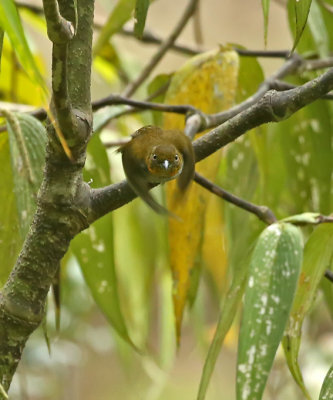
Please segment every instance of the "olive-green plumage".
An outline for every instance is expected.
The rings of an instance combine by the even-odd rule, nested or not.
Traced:
[[[151,184],[162,183],[172,179],[177,178],[178,186],[180,190],[184,192],[189,185],[194,175],[195,162],[194,153],[191,141],[182,131],[172,130],[163,130],[158,127],[149,125],[140,129],[133,134],[131,140],[117,150],[122,153],[122,161],[125,174],[128,182],[135,193],[139,196],[152,208],[157,212],[161,214],[169,214],[167,210],[155,201],[149,192]]]

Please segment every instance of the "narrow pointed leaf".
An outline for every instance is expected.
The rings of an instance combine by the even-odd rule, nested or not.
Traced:
[[[1,203],[0,212],[0,257],[1,261],[0,274],[0,287],[2,287],[15,263],[17,256],[22,244],[22,239],[19,233],[19,224],[18,220],[15,195],[14,194],[14,186],[10,158],[9,142],[7,133],[2,133],[0,136],[0,166],[1,164],[0,177],[1,182],[0,189],[0,199]]]
[[[262,5],[264,20],[264,38],[265,48],[267,44],[267,34],[268,30],[269,14],[270,4],[270,0],[262,0]]]
[[[311,5],[311,9],[308,16],[308,24],[315,44],[319,54],[322,57],[328,57],[330,52],[329,43],[329,36],[321,10],[318,2],[314,1]],[[328,30],[331,30],[330,26]]]
[[[261,399],[278,346],[282,338],[292,304],[294,296],[302,260],[302,238],[299,228],[287,223],[276,223],[265,229],[260,236],[252,256],[249,271],[249,277],[244,300],[244,307],[239,340],[237,368],[237,400],[257,400]]]
[[[224,340],[232,324],[244,291],[246,281],[245,276],[246,265],[245,263],[241,273],[235,277],[233,284],[228,292],[226,297],[222,304],[220,316],[217,325],[213,340],[210,346],[205,363],[202,374],[198,393],[197,400],[204,400],[206,395],[207,390],[214,368]]]
[[[4,31],[4,30],[0,28],[0,73],[1,71],[1,59],[3,47]]]
[[[27,233],[33,217],[36,207],[37,193],[43,178],[43,169],[45,158],[46,136],[45,127],[35,118],[26,114],[15,114],[7,114],[7,123],[9,135],[11,160],[12,170],[14,182],[14,190],[16,201],[21,235],[23,239]]]
[[[20,62],[25,70],[37,85],[38,84],[45,93],[47,92],[46,86],[44,81],[36,64],[27,42],[19,16],[13,0],[0,0],[0,26],[8,36],[15,52]]]
[[[134,33],[137,38],[141,38],[144,30],[146,19],[147,14],[150,2],[150,0],[136,0],[135,11],[135,18]]]
[[[295,38],[292,50],[293,52],[296,47],[301,37],[307,22],[308,17],[312,1],[313,0],[292,0],[294,7],[295,11],[296,27],[296,31]]]
[[[129,343],[132,344],[130,340],[120,305],[114,259],[113,236],[113,226],[112,215],[108,214],[96,222],[72,241],[71,248],[80,265],[84,277],[94,299],[101,310],[107,319],[119,335]],[[105,148],[96,134],[89,143],[87,158],[84,174],[85,181],[93,180],[92,185],[98,187],[104,186],[110,184],[110,169]]]
[[[182,202],[176,181],[167,184],[167,206],[174,214],[179,216],[181,221],[174,219],[169,219],[169,233],[170,263],[173,275],[174,287],[173,295],[177,340],[179,345],[182,319],[185,306],[187,302],[192,276],[197,278],[197,274],[193,274],[201,247],[206,208],[212,195],[198,185],[192,184]],[[169,104],[191,104],[208,113],[214,113],[231,107],[235,101],[238,73],[238,56],[234,51],[219,49],[196,56],[189,60],[173,76],[164,101]],[[209,179],[214,180],[221,160],[221,152],[216,152],[214,155],[196,165],[196,170]],[[184,119],[182,115],[165,115],[164,128],[171,129],[184,129]]]
[[[105,24],[100,32],[94,47],[93,52],[96,55],[101,51],[104,46],[109,40],[113,34],[119,31],[123,26],[131,17],[133,10],[135,6],[135,0],[119,0],[118,2],[110,14]]]
[[[320,400],[333,400],[333,365],[328,372],[325,378],[320,392],[319,399]]]
[[[311,235],[306,244],[304,252],[304,259],[295,299],[283,341],[283,345],[288,365],[291,372],[306,397],[310,397],[305,387],[300,369],[298,363],[298,356],[301,339],[301,333],[303,321],[314,301],[317,293],[318,287],[323,276],[325,269],[331,265],[333,254],[333,224],[322,224]]]

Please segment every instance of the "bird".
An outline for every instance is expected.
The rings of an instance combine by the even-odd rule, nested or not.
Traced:
[[[139,129],[131,135],[131,140],[120,147],[117,151],[122,154],[122,160],[123,168],[127,181],[134,192],[150,206],[155,211],[160,214],[175,216],[164,207],[156,202],[148,191],[156,184],[162,183],[177,178],[177,184],[181,194],[185,192],[194,176],[195,168],[195,158],[192,143],[190,139],[183,131],[177,130],[164,130],[157,126],[148,125]]]

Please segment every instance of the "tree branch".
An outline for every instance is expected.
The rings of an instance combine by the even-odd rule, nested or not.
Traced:
[[[62,17],[60,14],[59,8],[57,0],[43,0],[43,4],[45,17],[47,26],[47,31],[49,39],[54,43],[66,43],[73,38],[74,34],[74,28],[71,22]]]
[[[146,66],[142,71],[136,80],[127,86],[123,93],[123,95],[127,97],[131,97],[142,83],[147,79],[149,75],[175,41],[182,31],[186,25],[189,19],[193,14],[197,5],[198,0],[189,0],[189,3],[179,21],[172,32],[167,39],[165,39],[161,46]]]
[[[329,270],[326,270],[325,272],[325,276],[329,281],[333,283],[333,271]]]
[[[253,128],[269,122],[276,122],[285,119],[289,117],[303,107],[318,99],[329,91],[333,89],[333,67],[321,76],[303,85],[287,91],[288,92],[277,92],[273,90],[267,92],[259,102],[219,126],[193,142],[193,145],[197,162],[207,157],[219,149],[225,146]],[[90,193],[91,198],[90,203],[91,208],[88,217],[89,223],[91,223],[105,214],[118,208],[137,197],[129,187],[126,181],[125,181],[98,189],[92,189]],[[188,118],[187,124],[192,119]]]
[[[271,87],[272,82],[274,82],[278,79],[281,79],[286,76],[296,71],[302,62],[301,57],[295,53],[294,53],[291,58],[286,61],[286,63],[271,76],[264,81],[260,86],[258,90],[255,94],[251,96],[243,102],[233,107],[229,110],[207,116],[206,121],[206,127],[210,128],[223,123],[259,101]]]
[[[255,127],[268,122],[277,122],[286,119],[303,107],[318,99],[333,89],[333,67],[326,72],[317,78],[316,78],[297,88],[282,92],[277,92],[273,90],[266,93],[257,103],[214,129],[205,135],[198,139],[193,143],[197,161],[207,157],[222,147],[235,140],[249,130]]]
[[[195,174],[194,181],[214,194],[242,209],[254,214],[261,220],[267,224],[271,224],[277,221],[277,220],[273,212],[266,206],[259,206],[240,198],[229,192],[223,189],[206,178],[197,172]]]
[[[80,0],[78,8],[78,30],[76,36],[71,40],[65,55],[57,54],[68,65],[53,73],[53,79],[65,79],[65,83],[59,81],[60,89],[55,86],[54,101],[62,110],[61,99],[65,100],[73,109],[78,120],[77,129],[70,133],[76,134],[70,143],[75,158],[72,163],[65,154],[52,125],[47,126],[48,139],[44,177],[38,196],[36,213],[19,257],[7,281],[0,294],[0,383],[7,392],[27,339],[43,320],[46,297],[58,267],[59,261],[68,249],[71,239],[79,232],[88,226],[85,217],[89,188],[82,181],[82,169],[84,164],[87,139],[90,133],[90,125],[84,121],[91,119],[90,92],[91,43],[92,42],[93,0]],[[56,11],[53,4],[44,1],[51,7],[49,17]],[[68,84],[71,76],[75,76],[75,82]],[[62,44],[55,43],[58,52]],[[82,66],[88,73],[82,74]],[[79,94],[74,93],[76,88],[80,90]],[[5,397],[0,392],[0,400]]]
[[[201,111],[191,105],[169,105],[161,103],[156,103],[144,101],[133,100],[123,96],[117,95],[111,95],[104,98],[94,102],[92,106],[93,111],[94,111],[106,106],[122,104],[133,106],[137,109],[150,110],[182,114],[193,113],[201,113]]]

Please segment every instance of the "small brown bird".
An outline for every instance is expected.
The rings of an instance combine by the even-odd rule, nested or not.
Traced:
[[[163,183],[177,177],[178,187],[184,193],[194,176],[195,164],[195,160],[194,153],[191,141],[182,131],[172,130],[163,130],[156,126],[148,125],[138,130],[132,135],[132,139],[117,150],[122,153],[122,161],[124,170],[127,180],[133,191],[145,201],[152,209],[161,214],[170,214],[169,211],[155,201],[149,192],[153,184],[159,183]]]

